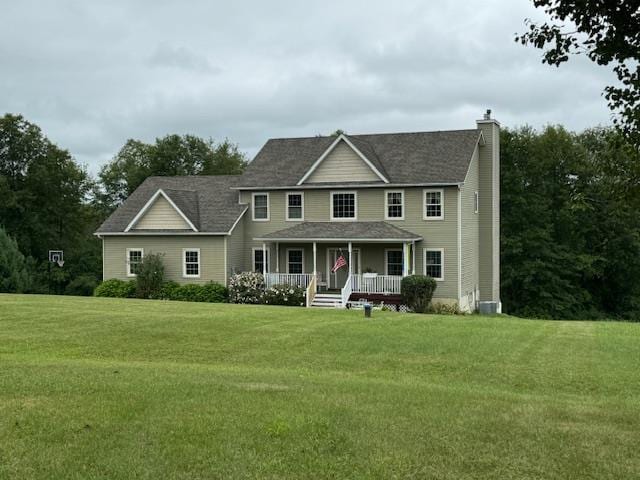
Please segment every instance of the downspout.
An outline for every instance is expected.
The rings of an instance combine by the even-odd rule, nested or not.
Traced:
[[[227,242],[228,236],[225,236],[224,239],[224,283],[225,287],[228,286],[228,259],[227,257],[228,253],[227,246]]]
[[[458,273],[458,304],[459,308],[462,308],[461,304],[462,302],[462,236],[462,220],[461,216],[462,212],[462,205],[461,207],[462,199],[461,188],[462,187],[458,186],[457,218],[457,241]]]

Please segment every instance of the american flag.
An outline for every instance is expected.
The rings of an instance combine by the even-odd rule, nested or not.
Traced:
[[[347,265],[347,263],[343,255],[340,255],[336,260],[336,261],[331,271],[333,273],[334,273],[341,268]]]

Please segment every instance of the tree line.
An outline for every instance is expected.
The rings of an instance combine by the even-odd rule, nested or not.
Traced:
[[[504,310],[512,314],[530,317],[569,319],[606,318],[637,319],[640,314],[640,152],[617,129],[601,127],[574,134],[559,126],[550,126],[539,132],[527,127],[503,131],[501,138],[501,287]],[[236,145],[226,140],[219,143],[189,135],[167,135],[150,144],[130,139],[94,178],[74,160],[70,153],[51,143],[37,126],[18,115],[7,114],[0,121],[0,291],[48,293],[90,294],[102,276],[101,242],[92,235],[98,226],[148,175],[199,175],[240,174],[248,162]],[[48,262],[48,249],[65,250],[65,263],[62,269]]]

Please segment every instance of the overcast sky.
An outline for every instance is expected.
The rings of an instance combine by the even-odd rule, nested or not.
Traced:
[[[19,1],[4,1],[0,13],[0,112],[20,113],[40,126],[51,140],[69,151],[93,173],[114,155],[129,137],[149,141],[169,133],[188,133],[236,142],[251,158],[269,137],[324,135],[340,128],[350,133],[408,131],[471,128],[487,107],[504,126],[563,124],[574,130],[611,122],[601,91],[614,78],[610,70],[578,57],[559,69],[540,64],[541,51],[514,43],[514,33],[522,31],[524,18],[543,18],[529,0],[439,1],[414,0],[380,1],[177,1]]]

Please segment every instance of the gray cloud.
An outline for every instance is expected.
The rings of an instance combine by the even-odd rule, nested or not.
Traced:
[[[563,123],[573,130],[611,122],[601,91],[614,77],[610,71],[579,57],[558,69],[540,64],[541,52],[515,44],[513,34],[522,30],[524,17],[541,18],[528,0],[485,0],[481,8],[474,2],[375,1],[327,2],[243,1],[235,2],[119,1],[99,3],[70,0],[55,3],[31,0],[4,5],[0,31],[0,112],[16,112],[39,124],[51,139],[74,154],[95,173],[130,137],[149,141],[169,133],[187,133],[239,142],[241,149],[252,156],[267,138],[328,133],[339,127],[352,133],[473,127],[475,119],[489,106],[505,126]]]

